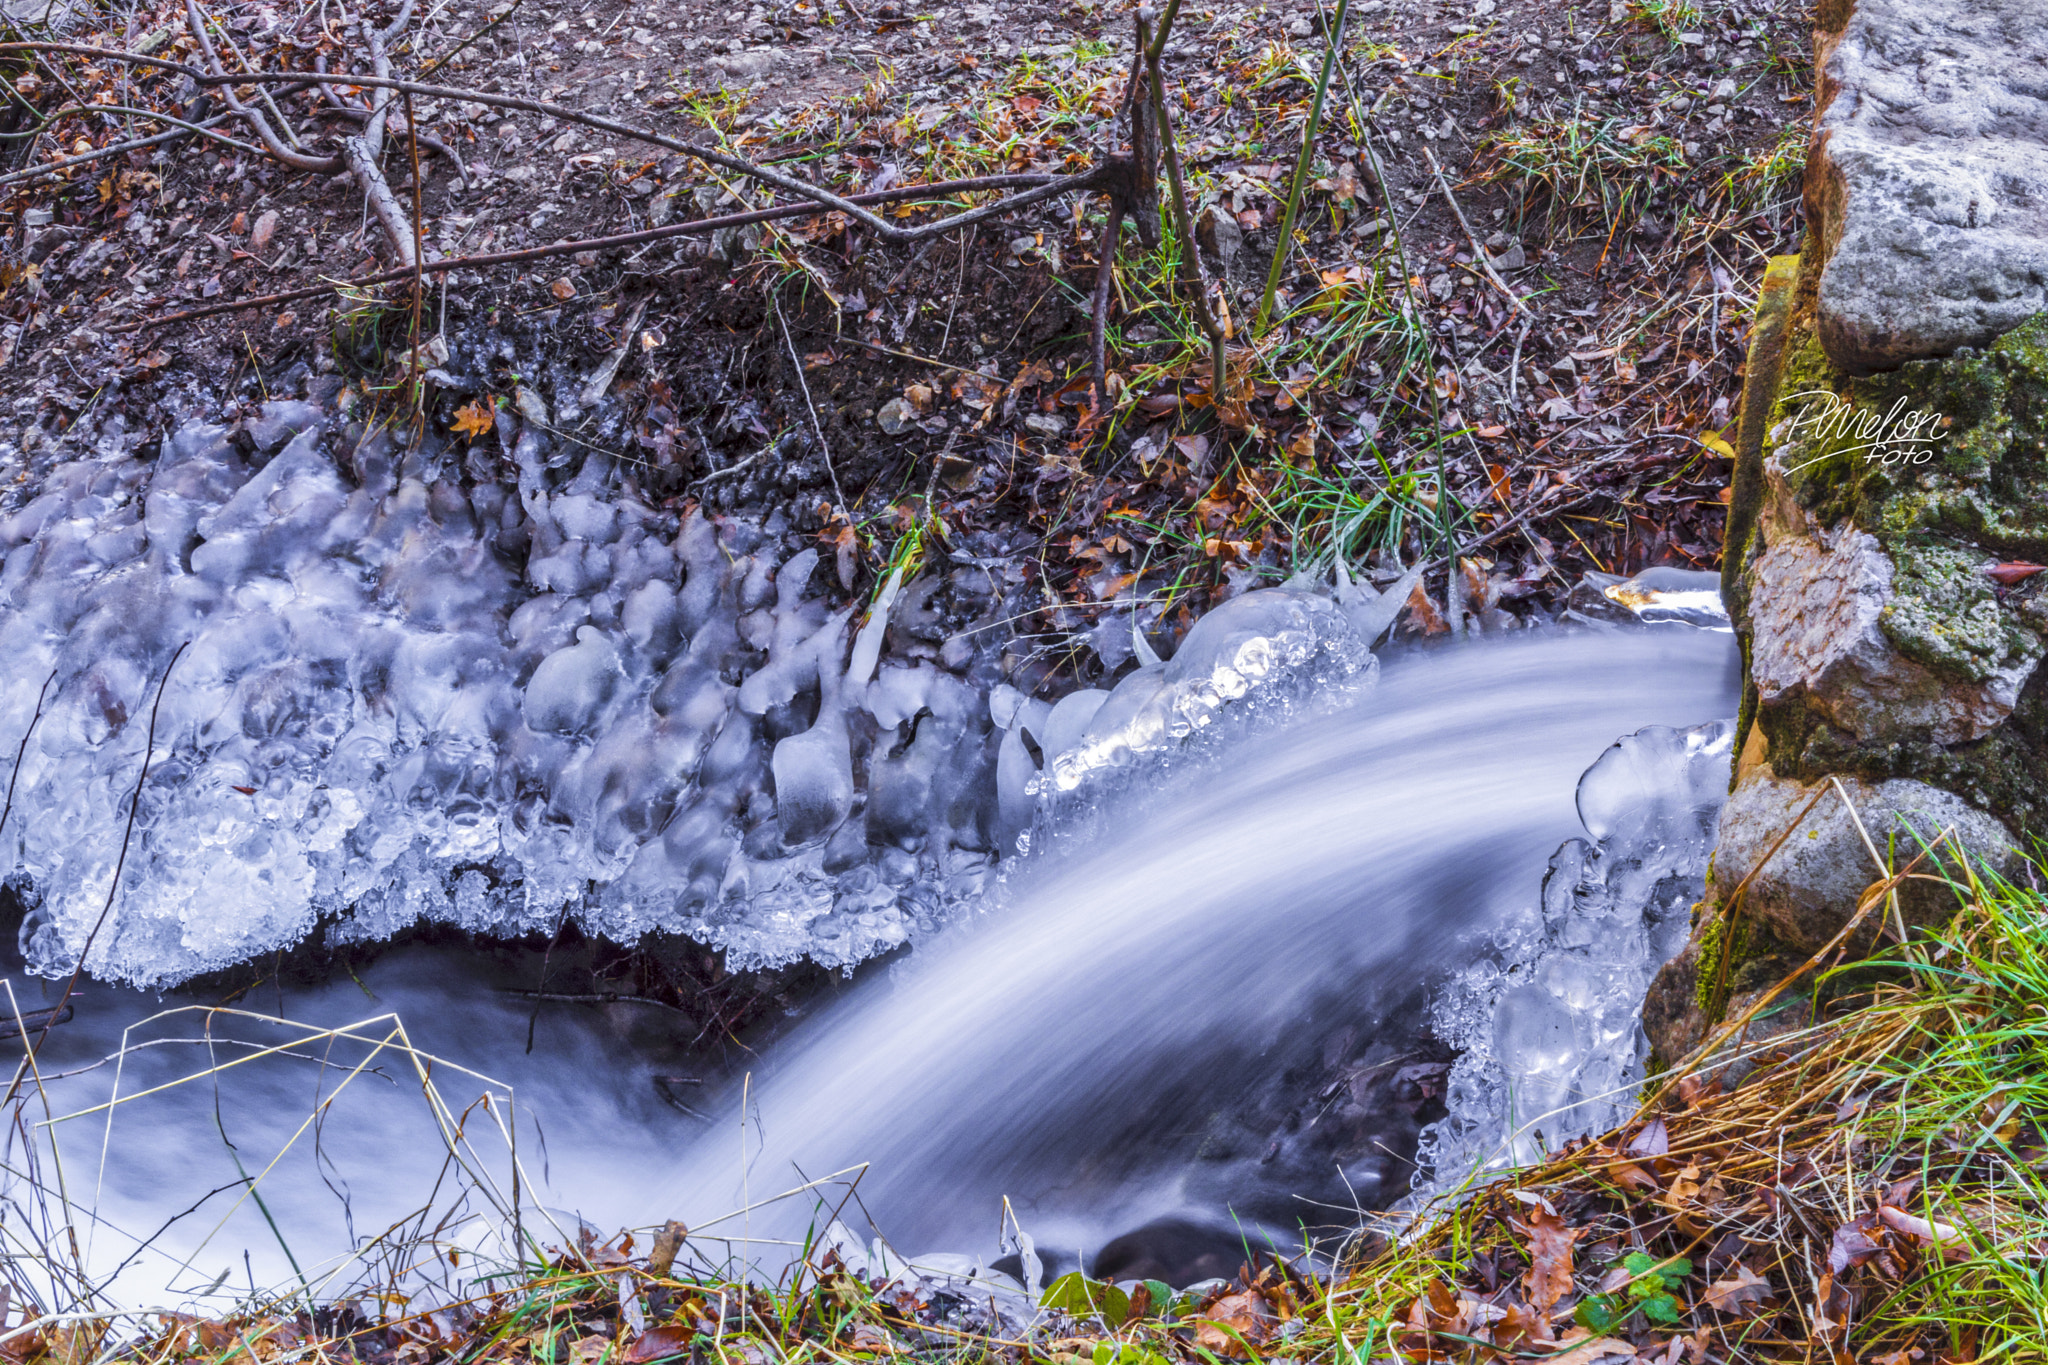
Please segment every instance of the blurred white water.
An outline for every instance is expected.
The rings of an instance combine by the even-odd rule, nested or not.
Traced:
[[[114,1066],[126,1030],[179,1003],[91,983],[37,1058],[48,1123],[15,1137],[9,1165],[45,1173],[61,1139],[75,1205],[90,1212],[89,1264],[102,1277],[147,1241],[118,1284],[149,1302],[204,1290],[223,1270],[264,1285],[341,1284],[377,1260],[387,1228],[425,1233],[411,1270],[452,1277],[440,1250],[503,1255],[511,1206],[549,1243],[584,1219],[605,1232],[680,1217],[699,1230],[701,1255],[775,1265],[846,1196],[816,1192],[706,1227],[706,1220],[849,1167],[861,1168],[848,1220],[908,1251],[995,1256],[1007,1216],[1057,1265],[1095,1256],[1112,1237],[1165,1218],[1265,1230],[1289,1245],[1297,1224],[1339,1225],[1406,1194],[1420,1120],[1382,1081],[1430,1049],[1428,995],[1509,944],[1548,944],[1530,979],[1557,993],[1545,1014],[1487,995],[1502,1032],[1463,1069],[1505,1058],[1528,1074],[1625,1075],[1640,1055],[1629,994],[1669,944],[1668,899],[1689,873],[1683,847],[1714,811],[1714,728],[1649,731],[1610,749],[1616,732],[1700,722],[1733,708],[1734,657],[1726,635],[1683,631],[1558,635],[1400,659],[1343,707],[1311,717],[1242,715],[1198,761],[1140,768],[1092,834],[1026,863],[1006,903],[925,942],[909,959],[860,983],[759,1057],[688,1092],[695,1118],[661,1103],[651,1082],[683,1047],[657,1011],[547,1012],[527,1054],[527,1010],[484,955],[410,949],[386,956],[356,980],[242,1000],[238,1017],[174,1014],[143,1025]],[[1544,857],[1579,832],[1601,838],[1601,921],[1555,914],[1560,874],[1538,895]],[[1465,1138],[1483,1137],[1501,1092],[1466,1086]],[[1588,934],[1617,946],[1574,976],[1562,965]],[[451,1179],[449,1117],[467,1112],[468,1160]],[[1301,1122],[1304,1078],[1337,1077]],[[402,1020],[405,1046],[358,1067],[394,1025]],[[254,1064],[222,1066],[257,1047],[283,1045]]]
[[[1528,1073],[1627,1076],[1640,1057],[1634,1013],[1655,952],[1671,949],[1669,909],[1643,891],[1676,886],[1692,869],[1686,842],[1719,806],[1711,784],[1716,732],[1648,732],[1601,759],[1618,733],[1708,723],[1735,707],[1735,652],[1726,634],[1685,631],[1544,638],[1402,660],[1346,710],[1256,737],[1149,802],[1119,806],[1112,832],[1025,870],[1004,913],[932,942],[881,983],[810,1019],[751,1075],[745,1102],[684,1153],[659,1202],[690,1217],[799,1176],[867,1161],[860,1205],[904,1248],[989,1248],[1006,1202],[1039,1243],[1087,1257],[1114,1233],[1166,1217],[1254,1223],[1281,1230],[1388,1205],[1406,1192],[1407,1168],[1389,1152],[1402,1135],[1359,1114],[1348,1137],[1285,1122],[1233,1144],[1245,1103],[1285,1069],[1305,1067],[1339,1024],[1351,1024],[1350,1053],[1370,1060],[1375,1039],[1406,1048],[1426,1038],[1419,994],[1519,932],[1542,932],[1539,871],[1559,842],[1585,832],[1610,839],[1607,912],[1612,961],[1588,957],[1577,975],[1587,997],[1541,1016],[1511,1005],[1501,1013],[1505,1049]],[[1583,1044],[1573,1009],[1597,998],[1607,1009]],[[801,1229],[764,1218],[754,1235],[790,1237]],[[1572,965],[1557,953],[1544,980],[1563,984]]]
[[[566,474],[522,433],[517,491],[452,477],[441,451],[337,444],[320,411],[279,402],[236,431],[188,425],[149,463],[115,451],[55,468],[0,530],[0,738],[21,748],[0,854],[28,902],[22,1008],[41,1005],[91,940],[90,975],[156,985],[274,951],[326,920],[336,938],[381,938],[424,918],[501,936],[577,921],[619,941],[669,929],[727,949],[734,966],[810,957],[844,967],[914,939],[919,946],[741,1068],[694,1077],[687,1114],[660,1101],[653,1082],[688,1048],[647,1017],[549,1010],[527,1052],[528,1015],[483,955],[401,950],[363,974],[210,1015],[92,981],[24,1076],[41,1116],[9,1136],[10,1222],[30,1241],[81,1217],[90,1227],[75,1274],[147,1298],[296,1282],[337,1288],[364,1270],[452,1276],[457,1256],[504,1256],[512,1218],[544,1239],[685,1218],[712,1249],[769,1266],[830,1209],[816,1193],[708,1226],[705,1220],[839,1170],[860,1169],[855,1207],[897,1246],[989,1256],[1019,1224],[1069,1262],[1143,1226],[1338,1227],[1407,1196],[1417,1156],[1441,1180],[1520,1158],[1614,1117],[1641,1071],[1641,989],[1681,935],[1725,784],[1736,659],[1727,635],[1638,619],[1713,616],[1694,575],[1608,586],[1595,595],[1631,629],[1558,632],[1376,662],[1368,651],[1410,586],[1251,592],[1207,615],[1163,663],[1147,655],[1112,688],[1041,702],[1001,685],[975,625],[940,621],[933,580],[889,584],[864,626],[808,551],[789,557],[778,532],[657,512],[620,493],[600,458]],[[993,622],[1005,611],[1001,559],[954,569],[945,589]],[[146,748],[150,757],[119,888],[109,894]],[[905,622],[932,648],[895,649]]]

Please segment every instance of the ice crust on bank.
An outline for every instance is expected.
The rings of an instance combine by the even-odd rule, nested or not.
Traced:
[[[1730,776],[1734,722],[1718,721],[1687,728],[1649,727],[1617,742],[1588,769],[1577,788],[1577,808],[1588,838],[1565,841],[1553,856],[1543,880],[1539,913],[1501,944],[1494,958],[1465,971],[1436,1001],[1434,1025],[1440,1037],[1462,1051],[1447,1081],[1447,1117],[1425,1134],[1419,1164],[1433,1175],[1433,1188],[1451,1188],[1472,1172],[1530,1163],[1569,1140],[1611,1128],[1632,1111],[1649,1049],[1640,1021],[1642,1002],[1656,971],[1683,947],[1690,927],[1690,907],[1700,899]]]
[[[997,755],[998,829],[1001,848],[1029,847],[1032,826],[1075,833],[1076,823],[1117,803],[1125,777],[1156,781],[1161,775],[1146,762],[1184,752],[1190,741],[1203,736],[1233,705],[1255,695],[1282,712],[1311,698],[1333,706],[1342,690],[1369,683],[1377,672],[1368,644],[1383,626],[1380,595],[1365,589],[1340,601],[1310,590],[1289,586],[1253,591],[1222,603],[1193,624],[1169,662],[1150,658],[1108,690],[1083,688],[1051,704],[1028,698],[1000,683],[991,695],[991,712],[1005,731]]]
[[[550,932],[565,916],[621,942],[666,929],[726,948],[735,967],[811,959],[841,968],[908,940],[975,900],[1029,818],[1042,764],[1116,762],[1181,737],[1345,625],[1344,609],[1291,589],[1248,593],[1197,625],[1170,665],[1151,664],[1120,684],[1095,724],[1087,697],[1060,702],[1064,739],[1031,731],[1055,709],[996,691],[995,630],[942,652],[953,668],[892,656],[887,627],[927,611],[931,582],[890,582],[864,626],[814,586],[815,550],[781,561],[780,538],[754,527],[656,511],[621,492],[610,461],[590,455],[573,474],[540,435],[503,417],[518,486],[460,478],[461,451],[333,434],[322,408],[287,400],[232,429],[193,422],[166,439],[152,461],[116,444],[47,472],[34,496],[0,524],[0,744],[23,746],[0,854],[31,908],[21,938],[33,969],[67,972],[90,941],[90,971],[104,977],[162,985],[292,944],[324,919],[339,938],[384,938],[423,918],[493,933]],[[117,895],[109,896],[154,709],[156,736]]]
[[[81,461],[52,470],[39,496],[0,526],[0,645],[7,660],[0,723],[10,740],[28,730],[46,677],[48,690],[22,759],[5,851],[40,901],[23,933],[31,964],[50,972],[72,964],[105,906],[157,688],[177,648],[120,892],[90,954],[97,975],[163,983],[294,942],[326,915],[344,936],[384,937],[424,916],[498,932],[550,929],[570,909],[591,929],[624,940],[670,928],[728,947],[737,964],[779,962],[806,953],[840,966],[887,948],[978,890],[990,867],[992,737],[980,684],[926,664],[889,664],[873,682],[845,681],[847,619],[810,590],[815,551],[779,563],[758,533],[660,514],[619,494],[603,460],[551,490],[537,441],[519,436],[520,485],[466,487],[421,452],[370,439],[339,468],[317,408],[277,402],[246,428],[250,455],[221,427],[187,425],[148,460]]]

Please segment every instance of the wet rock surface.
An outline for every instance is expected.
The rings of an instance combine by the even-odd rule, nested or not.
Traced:
[[[1877,860],[1889,852],[1902,865],[1947,831],[1984,857],[1979,869],[2010,873],[2018,843],[1998,821],[1951,793],[1908,778],[1871,784],[1852,777],[1841,780],[1857,816],[1830,793],[1817,793],[1815,787],[1780,779],[1766,769],[1749,773],[1722,809],[1714,870],[1714,891],[1726,897],[1747,878],[1743,914],[1761,921],[1780,942],[1809,954],[1826,946],[1850,923],[1865,889],[1885,875]],[[1899,888],[1900,911],[1907,926],[1944,923],[1956,905],[1954,895],[1938,884],[1914,880]],[[1877,938],[1877,925],[1870,924],[1857,943],[1866,947]],[[1782,846],[1772,849],[1789,828]]]
[[[2048,634],[2042,567],[2048,555],[2048,147],[2048,35],[2031,3],[1923,4],[1860,0],[1824,9],[1818,34],[1821,112],[1806,174],[1811,231],[1800,259],[1775,261],[1763,285],[1742,408],[1724,584],[1749,671],[1733,794],[1723,818],[1712,879],[1688,944],[1651,989],[1645,1021],[1664,1060],[1677,1061],[1836,935],[1885,861],[1896,868],[1946,830],[1940,865],[1957,874],[1964,858],[2004,870],[2020,834],[2048,819],[2048,704],[2038,666]],[[1951,912],[1954,894],[1923,882],[1901,893],[1905,926],[1937,924]],[[1811,796],[1833,777],[1843,784],[1801,815]]]
[[[2048,31],[2034,0],[1858,0],[1835,6],[1840,23],[1822,22],[1821,110],[1807,184],[1810,221],[1829,259],[1820,281],[1819,335],[1831,358],[1848,369],[1879,369],[1990,342],[2048,305]]]

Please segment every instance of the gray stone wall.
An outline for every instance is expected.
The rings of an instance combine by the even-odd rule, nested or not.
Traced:
[[[2048,829],[2048,586],[2048,451],[2048,23],[2039,0],[1835,0],[1820,10],[1818,112],[1807,167],[1808,236],[1802,256],[1774,261],[1763,283],[1745,383],[1723,579],[1748,670],[1733,792],[1690,944],[1653,985],[1644,1018],[1661,1059],[1676,1061],[1842,932],[1884,863],[1897,868],[1946,834],[1923,866],[1957,878],[2018,873],[2026,833]],[[1879,937],[1944,922],[1958,902],[1939,882],[1912,882],[1897,906],[1867,914],[1845,947],[1866,952]],[[1783,1027],[1803,1017],[1796,1002],[1763,1027]]]

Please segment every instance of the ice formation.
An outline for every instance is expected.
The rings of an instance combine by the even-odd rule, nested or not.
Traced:
[[[1531,1162],[1566,1141],[1612,1127],[1632,1109],[1649,1048],[1640,1023],[1642,1001],[1656,970],[1685,944],[1691,907],[1700,897],[1730,774],[1733,721],[1719,721],[1688,728],[1649,727],[1616,743],[1587,770],[1577,789],[1578,812],[1589,839],[1569,839],[1552,858],[1542,884],[1540,914],[1502,944],[1496,959],[1468,969],[1437,1003],[1437,1032],[1461,1051],[1448,1082],[1448,1116],[1424,1137],[1423,1161],[1440,1187],[1453,1186],[1473,1171]]]
[[[1368,645],[1391,619],[1380,594],[1361,588],[1335,602],[1327,595],[1291,586],[1254,591],[1225,602],[1194,623],[1169,662],[1150,658],[1108,690],[1080,689],[1049,705],[1000,684],[991,697],[992,714],[1005,731],[997,756],[999,838],[1005,850],[1016,846],[1034,823],[1069,827],[1085,807],[1115,801],[1119,778],[1147,759],[1180,752],[1234,704],[1256,691],[1280,708],[1312,697],[1334,706],[1342,689],[1371,681],[1377,667]],[[1161,775],[1148,768],[1143,776],[1155,780]]]
[[[871,678],[846,672],[848,617],[811,590],[815,551],[777,561],[761,533],[658,512],[619,494],[603,459],[551,490],[534,437],[518,437],[519,487],[467,483],[434,466],[434,454],[372,438],[338,462],[320,409],[281,401],[239,431],[191,424],[164,441],[157,459],[82,460],[50,471],[38,496],[0,526],[0,644],[7,658],[0,722],[10,740],[27,732],[5,848],[37,904],[23,933],[29,961],[46,971],[71,965],[105,908],[158,691],[157,737],[117,898],[90,951],[93,972],[146,984],[170,981],[295,941],[325,915],[343,935],[382,937],[424,916],[497,931],[547,929],[570,909],[594,930],[628,940],[662,927],[725,945],[742,964],[811,954],[840,965],[887,947],[977,889],[993,862],[986,679],[892,661]],[[879,623],[854,651],[874,671]]]
[[[977,601],[983,627],[1007,614],[1001,576],[973,567],[886,586],[863,626],[813,587],[815,551],[782,559],[775,531],[651,509],[620,490],[611,461],[593,454],[574,470],[532,425],[501,416],[518,486],[463,475],[461,451],[337,432],[321,407],[281,400],[234,428],[188,423],[143,460],[119,442],[45,472],[32,498],[0,523],[0,744],[22,746],[0,856],[31,907],[21,939],[34,969],[66,972],[87,947],[95,975],[160,985],[294,943],[324,918],[338,937],[383,938],[424,917],[493,933],[549,931],[567,916],[622,942],[665,929],[725,947],[736,967],[810,957],[845,967],[936,925],[976,895],[1029,820],[1042,762],[1058,764],[1057,781],[1199,729],[1223,704],[1385,608],[1368,589],[1340,607],[1315,594],[1275,589],[1243,595],[1196,626],[1171,664],[1147,663],[1116,688],[1045,705],[993,685],[998,631],[969,628],[917,661],[888,651],[893,626],[931,630],[937,588]],[[151,726],[156,728],[124,863],[124,833]]]

